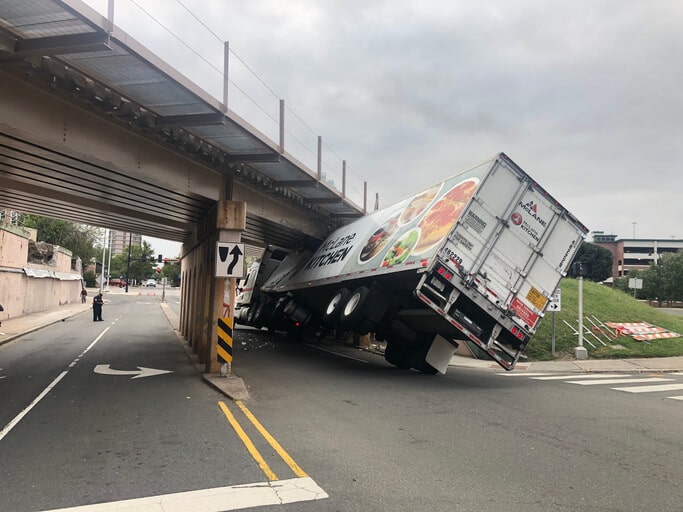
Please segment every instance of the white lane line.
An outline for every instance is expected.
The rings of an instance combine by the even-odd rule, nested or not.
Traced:
[[[497,374],[499,375],[507,377],[530,377],[543,376],[550,375],[547,373],[539,373],[518,371],[516,372],[511,372],[501,373]]]
[[[307,344],[306,346],[326,352],[335,355],[349,359],[361,362],[368,364],[368,361],[367,361],[363,359],[350,356],[337,352],[330,350],[317,346],[311,344]]]
[[[109,328],[108,326],[75,360],[70,363],[67,370],[64,371],[47,386],[30,404],[13,419],[0,431],[0,441],[40,402],[68,373],[85,354],[99,341]]]
[[[282,480],[193,491],[90,505],[51,510],[42,512],[223,512],[261,506],[278,505],[329,498],[328,494],[309,477],[287,480]]]
[[[671,396],[669,397],[666,398],[682,401],[683,401],[683,396]]]
[[[614,379],[596,380],[590,380],[568,381],[569,383],[583,385],[594,385],[617,384],[639,383],[654,382],[663,382],[675,380],[664,378],[653,377],[651,378],[620,379],[616,378]]]
[[[683,383],[679,383],[675,384],[668,384],[658,385],[644,386],[624,387],[610,388],[612,389],[632,393],[642,393],[651,392],[668,391],[672,391],[683,390]]]
[[[623,378],[627,378],[630,376],[627,374],[566,374],[568,375],[537,377],[532,377],[532,380],[541,380],[545,381],[554,380],[566,380],[568,381],[577,379],[582,380],[597,379]]]

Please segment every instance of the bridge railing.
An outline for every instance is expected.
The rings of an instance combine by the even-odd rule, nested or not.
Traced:
[[[283,137],[281,141],[281,97],[274,89],[284,90],[299,87],[303,111],[309,112],[322,109],[326,106],[316,103],[313,95],[307,95],[306,84],[291,83],[287,81],[270,85],[255,72],[251,65],[225,44],[224,39],[205,23],[216,25],[216,20],[202,19],[201,13],[193,12],[181,2],[163,2],[163,8],[152,9],[135,0],[118,0],[115,5],[112,18],[115,24],[216,99],[223,102],[227,99],[227,107],[277,144],[284,141],[284,153],[291,155],[315,175],[320,167],[321,179],[359,207],[373,211],[378,196],[377,192],[370,190],[366,181],[356,174],[351,166],[338,155],[324,136],[319,135],[287,101],[285,105]],[[88,4],[106,18],[109,14],[106,0],[87,0]],[[264,64],[270,61],[283,58],[283,52],[274,48],[271,55],[258,55]],[[322,120],[329,127],[336,120]],[[182,31],[176,30],[181,19]],[[274,82],[282,77],[270,77]]]

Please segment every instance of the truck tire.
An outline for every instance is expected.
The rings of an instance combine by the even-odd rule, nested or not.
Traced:
[[[294,299],[290,299],[289,301],[285,303],[282,312],[285,317],[289,317],[293,314],[297,307],[297,305]]]
[[[421,373],[429,375],[434,375],[438,373],[438,370],[433,367],[426,361],[426,357],[431,347],[431,340],[419,344],[415,347],[413,368]],[[427,338],[431,337],[427,334]],[[424,335],[420,337],[424,339]]]
[[[347,330],[355,330],[359,328],[365,317],[363,309],[369,293],[369,289],[367,287],[361,286],[352,293],[345,302],[340,314],[340,325]]]
[[[347,288],[342,288],[336,292],[328,304],[328,305],[323,316],[323,320],[325,324],[336,325],[340,323],[340,315],[342,310],[350,297],[351,293]]]
[[[261,318],[262,304],[251,306],[247,312],[247,325],[261,329],[260,328],[264,326],[261,323]]]
[[[412,367],[412,360],[410,352],[405,344],[394,342],[388,342],[384,355],[386,361],[400,369],[407,370]]]

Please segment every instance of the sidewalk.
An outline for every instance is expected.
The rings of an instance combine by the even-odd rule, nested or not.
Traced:
[[[571,373],[638,373],[661,372],[676,372],[683,371],[683,356],[666,358],[641,358],[619,359],[567,360],[518,362],[513,372],[544,373],[548,372]],[[451,360],[450,367],[458,367],[473,368],[504,372],[498,364],[492,361],[474,359],[456,355]]]
[[[683,372],[683,356],[665,358],[645,358],[590,360],[564,360],[529,362],[519,362],[514,371],[519,372],[606,373]],[[0,346],[18,337],[74,316],[91,310],[92,294],[89,293],[89,300],[84,304],[79,302],[62,306],[58,309],[23,316],[2,321],[0,328]],[[504,371],[499,365],[492,361],[486,360],[479,360],[456,355],[452,360],[449,366],[480,369],[494,371]],[[142,295],[147,294],[147,290],[136,288],[133,293]],[[109,293],[125,293],[117,289],[104,294],[105,302]]]
[[[87,311],[92,312],[92,301],[94,296],[99,290],[89,288],[86,303],[77,302],[63,305],[56,309],[48,311],[44,311],[4,320],[0,326],[0,345],[19,337],[55,323],[63,321],[69,318]],[[125,293],[125,289],[112,288],[104,293],[105,306],[109,294]],[[135,294],[143,290],[135,288]]]

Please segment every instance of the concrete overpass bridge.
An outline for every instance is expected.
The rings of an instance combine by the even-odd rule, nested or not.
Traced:
[[[367,211],[367,184],[361,207],[348,198],[346,192],[346,168],[343,162],[341,191],[322,179],[321,141],[318,137],[317,169],[308,168],[286,150],[284,101],[280,101],[280,138],[274,142],[228,107],[228,48],[225,44],[224,98],[218,101],[114,25],[112,0],[107,18],[99,14],[79,0],[43,0],[28,2],[0,1],[0,207],[182,242],[182,295],[181,332],[209,371],[215,371],[215,319],[222,315],[224,280],[213,278],[216,241],[241,242],[259,247],[269,243],[291,248],[315,245],[337,226]]]

